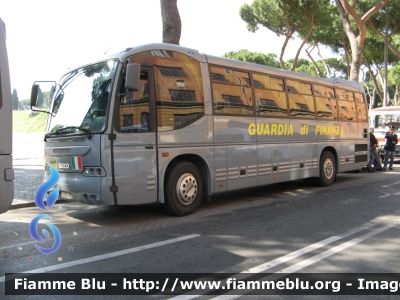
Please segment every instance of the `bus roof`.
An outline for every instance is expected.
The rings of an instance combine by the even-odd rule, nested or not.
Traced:
[[[235,68],[249,70],[256,72],[273,74],[279,76],[288,77],[302,81],[312,82],[318,84],[332,86],[339,88],[344,88],[360,92],[364,92],[362,85],[359,83],[338,78],[323,78],[281,69],[233,59],[220,57],[199,53],[199,51],[195,49],[184,47],[179,45],[164,43],[151,43],[127,48],[121,52],[110,55],[107,55],[107,58],[118,58],[122,63],[130,56],[137,53],[154,50],[167,50],[179,52],[187,55],[201,62],[220,65]]]
[[[400,106],[389,106],[385,107],[381,107],[373,108],[370,110],[370,114],[378,114],[389,113],[398,112],[400,115]]]
[[[276,68],[243,61],[228,58],[206,55],[208,63],[229,66],[229,67],[250,70],[257,72],[273,74],[277,76],[288,77],[302,81],[307,81],[312,82],[317,84],[328,85],[334,85],[338,88],[343,87],[357,91],[363,92],[363,87],[359,83],[338,78],[323,78],[300,73]]]

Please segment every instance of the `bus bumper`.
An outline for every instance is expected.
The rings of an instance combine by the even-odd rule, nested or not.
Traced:
[[[87,204],[104,204],[101,197],[101,182],[103,177],[92,177],[84,176],[79,173],[74,174],[68,173],[60,173],[60,178],[57,184],[58,184],[60,193],[58,199],[74,201],[78,201]],[[46,182],[50,174],[46,173],[45,178]]]

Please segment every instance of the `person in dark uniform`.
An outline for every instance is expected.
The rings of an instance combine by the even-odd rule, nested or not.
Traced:
[[[386,171],[386,168],[388,163],[389,155],[390,157],[389,170],[393,170],[393,164],[395,153],[395,148],[398,141],[397,135],[395,133],[395,127],[391,125],[390,130],[390,131],[386,133],[385,137],[386,139],[386,143],[384,147],[385,151],[385,160],[383,170]]]
[[[378,144],[378,140],[376,138],[374,134],[374,129],[372,126],[370,129],[370,160],[368,165],[367,166],[368,172],[375,172],[375,170],[380,171],[382,171],[383,170],[381,164],[378,153],[377,154],[376,148]],[[373,168],[372,166],[373,164]]]

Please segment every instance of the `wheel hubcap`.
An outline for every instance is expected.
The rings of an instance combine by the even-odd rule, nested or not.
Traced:
[[[184,205],[189,205],[195,200],[197,193],[198,189],[197,182],[195,178],[192,174],[188,173],[183,174],[179,177],[176,188],[176,192],[179,202]]]
[[[331,159],[327,159],[324,164],[324,172],[325,176],[327,179],[331,179],[334,173],[334,168],[333,161]]]

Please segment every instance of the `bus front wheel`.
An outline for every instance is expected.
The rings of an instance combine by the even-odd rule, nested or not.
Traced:
[[[318,180],[319,185],[323,186],[327,186],[331,185],[334,181],[336,177],[336,165],[334,156],[331,152],[327,151],[324,151],[321,156],[319,169],[320,173]]]
[[[175,215],[180,216],[193,213],[200,205],[203,191],[201,176],[197,167],[192,163],[185,161],[180,161],[172,166],[172,168],[168,174],[168,176],[165,187],[166,207],[168,211]]]

